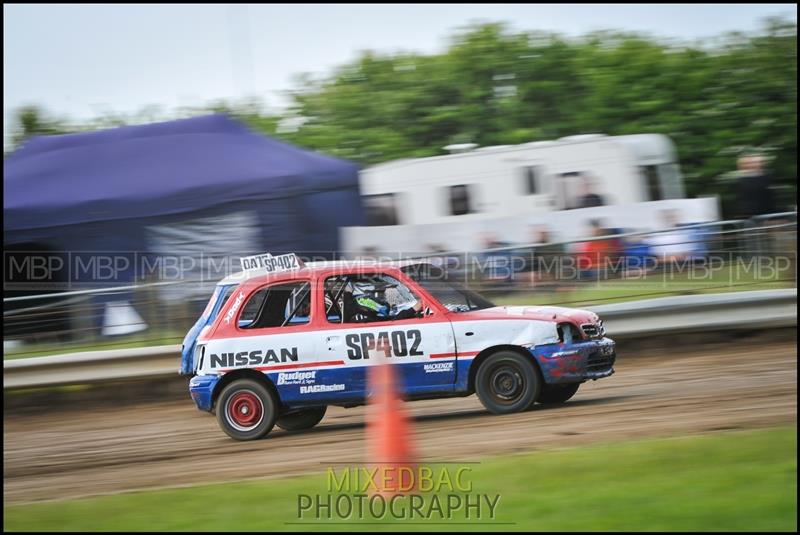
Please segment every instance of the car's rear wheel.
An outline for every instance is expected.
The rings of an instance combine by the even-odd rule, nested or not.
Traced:
[[[262,382],[251,379],[239,379],[226,386],[221,392],[216,405],[216,414],[218,422],[223,431],[231,437],[237,440],[253,440],[261,438],[270,432],[275,424],[277,413],[277,404],[273,395]]]
[[[545,385],[538,401],[543,404],[558,404],[563,403],[573,397],[578,390],[581,383],[570,383],[566,384],[561,384]]]
[[[322,420],[327,410],[327,406],[322,406],[294,411],[280,416],[277,420],[276,425],[282,429],[289,431],[298,431],[312,428]]]
[[[512,351],[500,351],[490,356],[481,363],[476,375],[475,382],[476,392],[481,402],[487,410],[496,414],[503,414],[521,411],[526,409],[536,400],[540,393],[542,381],[539,373],[530,359]]]

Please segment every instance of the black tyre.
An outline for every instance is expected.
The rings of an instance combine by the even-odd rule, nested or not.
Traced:
[[[323,406],[294,411],[281,416],[277,420],[276,425],[282,429],[289,431],[298,431],[312,428],[322,420],[327,410],[327,406]]]
[[[277,404],[273,395],[264,384],[253,379],[239,379],[226,386],[220,394],[216,404],[216,414],[218,422],[223,431],[232,438],[243,441],[259,439],[269,433],[275,424],[277,413]]]
[[[531,359],[511,351],[501,351],[490,356],[481,364],[477,372],[475,383],[476,392],[481,402],[488,411],[497,414],[502,414],[516,412],[527,409],[539,396],[543,384],[539,373]]]
[[[581,383],[569,383],[565,384],[561,384],[545,385],[538,401],[543,404],[558,404],[563,403],[573,397],[578,390]]]

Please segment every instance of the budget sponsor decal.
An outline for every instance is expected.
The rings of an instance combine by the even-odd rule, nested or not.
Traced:
[[[286,372],[279,373],[275,384],[279,386],[284,385],[307,384],[313,384],[316,380],[316,370],[312,371],[304,371]]]

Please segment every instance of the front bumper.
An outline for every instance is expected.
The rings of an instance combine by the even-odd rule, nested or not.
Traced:
[[[594,380],[610,376],[614,373],[613,365],[616,359],[615,342],[607,337],[597,340],[582,340],[576,343],[568,344],[551,344],[535,347],[530,350],[540,367],[546,384],[557,384],[581,382],[588,380]]]
[[[190,394],[198,409],[205,411],[211,411],[213,402],[213,395],[214,389],[221,377],[217,375],[199,375],[191,378],[189,385]]]

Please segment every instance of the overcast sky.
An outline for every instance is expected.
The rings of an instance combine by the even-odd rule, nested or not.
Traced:
[[[664,37],[691,39],[716,35],[730,30],[753,31],[764,17],[782,14],[796,19],[797,8],[795,4],[677,5],[515,5],[511,4],[429,5],[283,5],[4,5],[4,136],[8,130],[9,112],[23,104],[39,104],[51,112],[78,120],[91,118],[107,110],[131,114],[146,105],[157,104],[166,110],[183,105],[199,105],[215,99],[257,94],[266,104],[279,107],[287,102],[280,92],[291,87],[292,75],[303,72],[323,74],[335,66],[353,59],[359,50],[435,52],[444,49],[449,33],[471,21],[507,21],[517,30],[541,29],[575,35],[598,29],[638,30]]]

